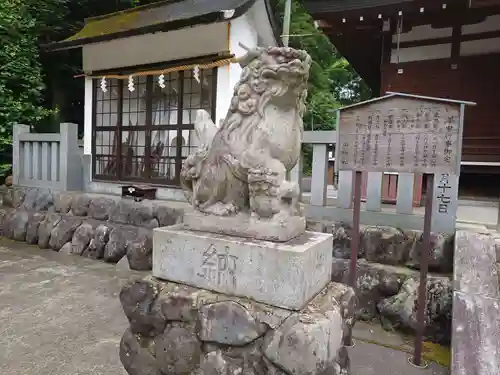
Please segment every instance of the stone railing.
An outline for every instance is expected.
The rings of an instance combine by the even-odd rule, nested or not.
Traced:
[[[85,191],[85,182],[90,181],[90,160],[83,160],[90,155],[83,156],[83,151],[77,136],[77,124],[62,123],[60,133],[43,134],[30,132],[30,127],[26,125],[16,125],[14,129],[13,152],[13,179],[15,185],[27,187],[41,187],[59,191],[72,190]],[[328,196],[328,170],[330,163],[329,146],[336,144],[336,131],[308,131],[304,133],[303,143],[313,145],[313,166],[309,192],[303,192],[302,201],[307,204],[306,215],[313,220],[327,220],[348,223],[352,223],[352,201],[353,173],[348,171],[338,173],[338,189],[335,196]],[[417,178],[412,174],[401,174],[393,176],[392,181],[396,183],[396,205],[382,205],[383,173],[371,172],[366,174],[366,191],[361,213],[361,223],[365,225],[384,225],[417,230],[423,228],[423,207],[414,208],[415,195],[420,188],[415,182]],[[454,176],[441,176],[435,176],[433,220],[432,230],[436,232],[454,233],[458,201],[458,178]],[[303,181],[299,165],[292,172],[292,180]]]
[[[303,203],[309,203],[306,207],[306,216],[316,220],[329,220],[337,222],[352,223],[353,186],[353,172],[347,171],[338,172],[338,188],[336,196],[328,196],[328,171],[330,162],[329,145],[336,145],[337,137],[336,131],[305,131],[302,144],[312,144],[313,148],[312,175],[310,193],[303,191],[302,198]],[[416,176],[410,173],[398,174],[396,179],[397,187],[396,206],[382,205],[382,192],[384,172],[370,172],[365,175],[366,183],[365,201],[362,205],[361,223],[365,225],[380,225],[417,230],[423,228],[423,208],[414,209],[414,195],[420,191],[420,186],[415,186]],[[454,233],[458,201],[458,177],[450,175],[436,175],[435,179],[432,230],[436,232]],[[295,181],[302,181],[301,173],[302,163],[295,167],[290,177]]]
[[[13,135],[13,185],[28,187],[41,187],[59,191],[74,190],[83,190],[83,182],[82,151],[78,139],[78,125],[71,123],[61,123],[59,133],[31,133],[29,125],[15,125]]]

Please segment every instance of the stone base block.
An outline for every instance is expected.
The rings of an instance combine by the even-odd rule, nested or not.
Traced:
[[[253,218],[246,214],[241,214],[234,217],[228,217],[209,215],[196,211],[184,213],[183,222],[185,229],[226,235],[267,241],[282,242],[286,242],[303,234],[306,230],[306,221],[305,217],[293,216],[280,221],[276,220],[266,220]]]
[[[218,294],[178,284],[162,282],[152,278],[129,282],[121,291],[120,298],[124,311],[130,322],[130,326],[123,336],[120,346],[120,358],[129,375],[176,374],[207,374],[288,375],[292,374],[325,375],[349,375],[349,361],[347,349],[343,346],[343,338],[349,323],[353,321],[354,293],[352,289],[342,284],[330,283],[303,309],[297,312],[269,306],[247,299]]]
[[[153,238],[153,275],[158,278],[237,296],[247,297],[263,303],[294,310],[302,309],[331,279],[332,254],[331,250],[332,236],[328,234],[308,232],[286,243],[279,243],[245,239],[210,233],[196,232],[185,230],[182,225],[154,229]]]

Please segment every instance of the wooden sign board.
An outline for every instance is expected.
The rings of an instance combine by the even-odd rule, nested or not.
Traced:
[[[339,171],[350,170],[372,172],[427,173],[456,173],[460,160],[461,114],[460,103],[423,99],[416,97],[404,97],[395,95],[363,103],[340,110],[337,129],[338,139],[337,158]]]

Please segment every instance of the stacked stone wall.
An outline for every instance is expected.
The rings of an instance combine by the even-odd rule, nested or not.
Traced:
[[[173,208],[162,202],[151,201],[135,202],[130,199],[89,195],[81,193],[53,192],[43,189],[5,188],[1,190],[2,204],[0,211],[0,230],[2,236],[18,241],[26,242],[44,249],[50,249],[64,253],[102,260],[112,263],[116,263],[125,257],[130,268],[136,270],[152,270],[152,231],[155,227],[172,225],[182,220],[183,210]]]
[[[422,231],[404,230],[391,227],[361,226],[360,231],[361,235],[357,269],[356,292],[358,299],[356,310],[356,318],[365,321],[379,321],[388,329],[397,329],[414,333],[416,328],[418,289],[420,281],[420,257],[423,246]],[[448,345],[451,339],[452,299],[453,288],[452,280],[454,245],[454,235],[440,233],[431,233],[431,249],[429,255],[429,272],[427,286],[426,325],[426,339]],[[321,222],[308,222],[309,229],[333,234],[333,254],[332,281],[345,283],[349,283],[349,267],[351,255],[351,228],[348,224]]]

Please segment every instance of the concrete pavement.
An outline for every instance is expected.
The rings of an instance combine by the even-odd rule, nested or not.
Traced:
[[[130,275],[117,273],[113,267],[99,262],[76,257],[65,256],[52,251],[29,247],[24,244],[8,244],[8,247],[0,245],[0,374],[11,375],[120,375],[127,374],[121,366],[118,354],[118,347],[121,336],[127,327],[127,322],[118,299],[118,293],[122,285]]]
[[[145,274],[120,271],[113,265],[83,258],[64,255],[48,250],[43,250],[23,244],[0,240],[0,375],[126,375],[118,356],[118,347],[121,336],[129,325],[117,297],[121,287],[130,277],[139,277]],[[370,343],[357,340],[354,348],[350,349],[352,375],[448,375],[447,370],[434,365],[425,370],[413,368],[407,361],[408,354]],[[384,334],[365,325],[358,325],[353,336],[372,341],[371,335],[376,332],[375,339],[384,342],[389,339]],[[397,334],[391,340],[401,340]]]
[[[379,345],[364,342],[357,340],[354,348],[349,350],[351,365],[351,375],[449,375],[449,371],[437,365],[432,363],[425,369],[416,368],[408,363],[408,355],[403,352],[389,349]]]
[[[413,346],[414,338],[397,332],[388,332],[383,329],[381,325],[370,324],[362,322],[357,322],[353,330],[353,337],[355,341],[355,347],[350,349],[351,365],[352,373],[358,375],[371,375],[384,374],[394,375],[398,374],[411,375],[449,375],[450,371],[448,367],[442,366],[427,360],[428,367],[424,369],[417,368],[409,364],[408,361],[414,351]],[[448,349],[434,345],[424,344],[424,358],[435,358],[442,362],[449,362],[451,355]],[[428,350],[430,348],[434,349],[432,353]]]

